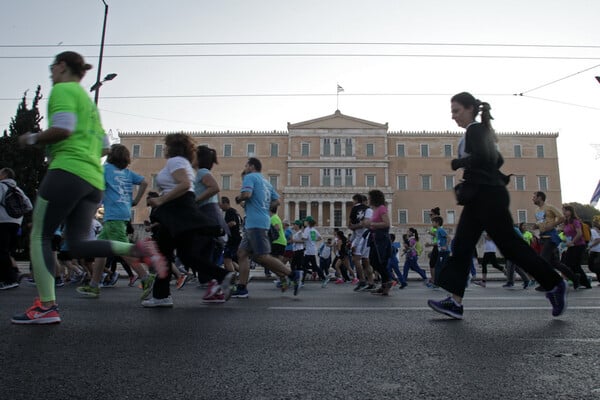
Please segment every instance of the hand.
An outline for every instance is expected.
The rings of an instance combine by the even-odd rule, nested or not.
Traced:
[[[460,163],[461,164],[459,159],[454,159],[452,160],[451,161],[451,168],[454,172],[455,171],[461,167]]]
[[[163,204],[162,198],[160,197],[154,197],[156,198],[151,198],[147,200],[147,201],[151,208],[152,207],[158,207]]]

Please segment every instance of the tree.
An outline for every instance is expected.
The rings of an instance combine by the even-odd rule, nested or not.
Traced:
[[[573,207],[577,215],[582,221],[591,222],[593,217],[600,214],[600,210],[599,210],[594,207],[590,205],[586,205],[575,202],[567,203],[567,204]]]
[[[11,120],[8,133],[5,129],[4,134],[0,139],[0,168],[7,167],[13,169],[16,175],[16,181],[31,200],[35,200],[38,188],[47,170],[47,162],[43,148],[36,146],[19,147],[18,137],[28,132],[40,132],[40,123],[42,119],[38,107],[41,97],[41,88],[38,84],[33,100],[31,109],[27,107],[27,90],[24,94],[22,99],[17,108],[16,115]],[[21,242],[19,246],[19,258],[29,255],[29,234],[31,226],[31,214],[24,216],[21,234]]]

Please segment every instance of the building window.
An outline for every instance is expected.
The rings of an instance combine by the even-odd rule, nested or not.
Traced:
[[[329,169],[323,169],[322,172],[322,186],[331,186],[331,170]]]
[[[453,190],[453,189],[455,185],[455,176],[453,175],[448,175],[446,176],[445,177],[445,189],[448,190]]]
[[[301,175],[300,178],[300,186],[305,187],[311,186],[310,185],[310,179],[309,175]]]
[[[334,186],[342,186],[342,169],[340,168],[335,168],[334,171]]]
[[[420,148],[421,150],[421,157],[425,158],[429,157],[429,145],[427,144],[421,144]]]
[[[424,225],[425,224],[431,224],[431,220],[430,211],[429,209],[424,209],[426,210],[422,210],[422,216]]]
[[[431,175],[421,175],[421,186],[422,190],[431,190]]]
[[[408,224],[408,210],[404,209],[399,209],[398,212],[398,223],[401,224]]]
[[[338,157],[341,156],[341,139],[334,139],[334,156]]]
[[[301,144],[301,156],[309,156],[310,152],[310,144],[306,142],[302,143]]]
[[[151,174],[151,188],[154,189],[158,189],[156,180],[157,174]]]
[[[406,191],[407,189],[407,175],[400,175],[397,177],[398,185],[398,190],[402,191]]]
[[[538,176],[538,186],[540,191],[547,191],[548,189],[548,177],[546,176]]]
[[[456,215],[454,210],[447,210],[446,213],[446,219],[444,223],[447,224],[455,224],[456,222]]]
[[[135,158],[139,158],[141,155],[141,145],[137,144],[133,144],[132,149],[132,157]]]
[[[341,227],[342,225],[342,212],[341,208],[339,208],[335,207],[334,212],[334,226],[337,227]],[[342,203],[342,206],[344,206],[344,203]]]
[[[537,158],[544,158],[544,146],[542,145],[538,145],[537,144],[536,149]]]
[[[515,190],[520,191],[524,191],[525,189],[525,176],[515,176]]]
[[[519,210],[517,210],[517,222],[519,223],[523,222],[526,223],[527,221],[527,210],[521,209]]]
[[[163,145],[161,144],[155,144],[154,153],[154,158],[163,158]]]
[[[452,157],[452,146],[451,144],[447,144],[445,145],[444,146],[444,157],[448,158]]]
[[[277,189],[278,187],[278,175],[269,175],[269,181],[271,185],[274,189]]]
[[[403,144],[397,144],[397,157],[405,157],[405,145]]]
[[[349,138],[347,138],[345,142],[345,156],[349,157],[353,156],[353,139]]]
[[[304,220],[306,218],[307,214],[307,207],[305,202],[303,207],[302,205],[299,210],[299,216],[300,220]]]
[[[345,172],[345,186],[352,186],[354,185],[353,176],[353,169],[346,169]]]
[[[516,144],[515,146],[514,144],[514,157],[517,158],[521,158],[522,156],[521,146],[520,144]]]
[[[250,157],[254,157],[256,154],[256,145],[254,144],[247,144],[247,156]]]
[[[322,152],[324,156],[329,156],[331,153],[331,142],[329,138],[324,138],[323,141],[323,150]]]
[[[279,153],[278,144],[276,143],[271,143],[270,146],[270,153],[271,157],[278,157]]]
[[[370,157],[374,156],[374,144],[372,143],[367,143],[366,146],[366,154],[369,158]]]
[[[224,144],[223,149],[223,156],[226,157],[232,157],[232,145],[230,144]]]
[[[366,175],[366,179],[365,179],[367,188],[368,187],[375,187],[376,185],[376,176],[374,175],[368,174],[370,175]]]
[[[231,190],[231,176],[229,175],[223,175],[222,178],[222,182],[221,189],[224,190]]]

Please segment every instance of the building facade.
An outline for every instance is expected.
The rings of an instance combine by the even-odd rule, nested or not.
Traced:
[[[451,232],[458,220],[462,208],[455,203],[453,188],[460,179],[462,173],[450,170],[450,160],[456,157],[458,143],[463,132],[420,132],[388,131],[388,125],[365,120],[343,114],[338,110],[334,114],[298,123],[288,123],[286,131],[258,132],[187,132],[198,145],[203,144],[216,149],[219,159],[212,172],[221,188],[221,195],[234,199],[241,186],[241,172],[248,157],[258,157],[263,165],[263,174],[277,190],[281,196],[280,216],[290,221],[312,215],[326,234],[332,232],[333,227],[346,227],[354,193],[367,194],[372,188],[382,190],[386,197],[392,222],[397,231],[404,232],[410,225],[422,230],[430,224],[428,211],[433,207],[439,206],[447,227]],[[499,133],[498,147],[506,161],[502,172],[514,174],[508,187],[511,194],[511,208],[515,222],[534,222],[532,192],[539,190],[546,192],[551,203],[561,205],[561,195],[556,140],[558,133],[512,133]],[[145,176],[152,189],[156,175],[165,163],[163,152],[165,132],[119,132],[120,142],[130,149],[132,156],[131,169]],[[142,223],[148,216],[148,209],[139,204],[133,213],[133,223]]]

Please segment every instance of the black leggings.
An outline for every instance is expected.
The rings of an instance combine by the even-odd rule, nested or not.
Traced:
[[[215,245],[213,237],[200,235],[198,232],[188,232],[180,234],[176,238],[172,238],[162,227],[157,237],[158,247],[162,254],[170,256],[177,250],[177,256],[185,266],[190,268],[198,274],[198,279],[202,282],[214,279],[221,283],[229,271],[216,265],[213,261],[213,254]],[[153,297],[159,299],[168,297],[170,294],[170,285],[171,272],[164,278],[156,277],[153,290]]]
[[[438,281],[439,286],[460,297],[464,296],[465,286],[470,270],[473,251],[484,229],[489,234],[505,257],[520,266],[547,290],[551,290],[561,281],[561,277],[552,268],[548,262],[539,257],[531,247],[526,244],[513,228],[513,221],[509,208],[509,194],[504,186],[496,186],[478,185],[478,192],[470,203],[464,206],[456,231],[452,255],[448,259],[447,263],[442,267]]]

